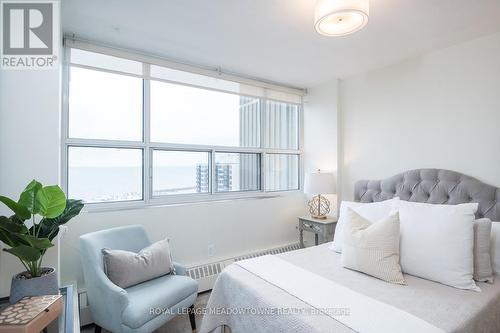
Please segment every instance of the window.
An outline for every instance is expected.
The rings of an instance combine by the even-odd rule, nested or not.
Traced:
[[[267,183],[266,184],[266,191],[274,191],[299,190],[299,155],[283,154],[266,154],[266,160],[265,167]]]
[[[205,152],[164,151],[160,150],[153,150],[153,196],[193,193],[208,193],[210,189],[209,154]]]
[[[89,203],[96,202],[105,202],[139,200],[143,199],[142,186],[142,150],[136,149],[96,148],[88,147],[69,147],[68,156],[68,193],[73,197],[82,199]]]
[[[70,71],[69,94],[69,136],[75,138],[142,141],[143,116],[142,112],[143,95],[142,91],[143,83],[139,78],[74,67]]]
[[[299,119],[299,106],[297,105],[271,101],[266,101],[265,116],[265,124],[266,124],[264,136],[265,141],[264,144],[265,148],[286,149],[298,149],[299,143],[298,133]]]
[[[68,47],[66,51],[64,122],[63,182],[69,196],[94,204],[125,202],[147,204],[203,200],[249,195],[277,191],[291,191],[300,189],[300,160],[301,96],[219,78],[151,64],[146,61],[139,61],[116,57],[112,52],[104,54]]]
[[[258,139],[260,122],[259,115],[259,100],[255,98],[246,98],[243,104],[240,96],[233,94],[175,84],[156,81],[151,81],[151,141],[155,142],[189,144],[198,144],[222,146],[234,146],[259,147]],[[255,138],[254,140],[247,140],[240,135],[243,130],[248,137]],[[240,119],[253,111],[253,119]]]
[[[215,152],[215,176],[216,192],[249,191],[256,191],[260,190],[260,154],[252,153],[227,153]]]

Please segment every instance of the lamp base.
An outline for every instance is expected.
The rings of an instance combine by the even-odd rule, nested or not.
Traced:
[[[324,197],[325,196],[317,195],[312,198],[308,203],[309,211],[311,217],[319,219],[325,219],[328,217],[326,216],[330,211],[330,204],[329,200]]]

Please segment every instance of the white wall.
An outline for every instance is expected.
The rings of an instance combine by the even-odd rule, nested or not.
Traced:
[[[346,199],[352,199],[354,182],[361,179],[377,179],[384,178],[409,169],[430,167],[450,169],[470,175],[496,186],[500,185],[500,33],[464,43],[418,57],[375,71],[342,80],[339,91],[342,126],[343,194]]]
[[[304,131],[306,134],[306,139],[304,143],[304,167],[306,172],[313,172],[319,169],[331,172],[335,172],[337,168],[337,93],[338,85],[336,80],[320,86],[309,88],[307,96],[305,97],[304,112]]]
[[[0,70],[0,194],[17,199],[19,194],[34,177],[46,185],[59,183],[60,156],[60,69],[54,70]],[[0,255],[0,298],[9,294],[11,276],[24,270],[22,265],[11,255],[2,251]],[[54,247],[48,251],[44,263],[48,266],[57,267],[57,251]],[[0,203],[0,214],[12,214],[7,208]]]
[[[297,223],[296,217],[304,213],[304,196],[300,193],[282,197],[263,199],[246,199],[159,207],[119,211],[84,213],[69,223],[69,233],[63,240],[62,269],[63,279],[67,281],[78,280],[79,286],[83,285],[79,255],[79,236],[88,232],[120,226],[134,224],[144,225],[151,239],[155,241],[168,236],[171,240],[171,246],[174,260],[187,265],[192,265],[231,257],[259,250],[292,243],[298,241],[298,233],[295,227]],[[215,245],[214,257],[208,257],[208,248],[211,244]]]
[[[316,87],[308,88],[308,94],[305,99],[304,110],[304,132],[306,132],[304,146],[304,169],[306,173],[315,172],[319,169],[326,172],[333,172],[336,176],[338,167],[337,152],[338,139],[337,102],[338,82],[335,80]],[[337,198],[329,195],[328,198],[333,205],[332,210],[330,215],[336,215],[336,207],[335,202]]]

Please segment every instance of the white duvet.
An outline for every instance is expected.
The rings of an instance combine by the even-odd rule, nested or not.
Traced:
[[[411,333],[440,333],[444,331],[411,314],[362,294],[354,291],[335,282],[322,277],[288,262],[278,257],[272,255],[238,262],[237,265],[308,304],[316,312],[321,312],[325,315],[329,316],[356,331],[362,333],[398,333],[402,332]]]
[[[419,331],[465,333],[473,332],[500,333],[500,282],[498,278],[493,284],[479,283],[482,293],[458,289],[417,277],[406,275],[407,286],[391,284],[361,273],[343,268],[340,263],[341,255],[328,249],[328,244],[323,245],[278,255],[276,259],[257,259],[230,265],[220,275],[213,289],[201,327],[200,332],[207,333],[225,324],[231,328],[232,333],[273,333],[286,332],[303,333],[324,332],[341,333],[390,331],[394,329],[404,333],[406,325]],[[348,317],[342,310],[349,307]]]

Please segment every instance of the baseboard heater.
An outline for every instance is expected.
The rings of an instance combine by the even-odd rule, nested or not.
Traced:
[[[211,290],[218,276],[226,266],[238,261],[266,255],[283,253],[299,249],[301,245],[298,243],[291,244],[275,248],[260,251],[244,255],[215,262],[200,265],[187,268],[186,274],[199,282],[199,292],[203,292],[209,290]]]
[[[218,276],[226,266],[238,261],[257,257],[265,255],[278,254],[300,249],[300,243],[292,243],[292,244],[260,251],[218,261],[195,266],[188,267],[186,270],[186,274],[199,282],[199,292],[203,292],[212,289],[215,282]],[[79,290],[80,322],[81,326],[89,324],[93,322],[89,308],[88,309],[87,295],[85,290]]]

